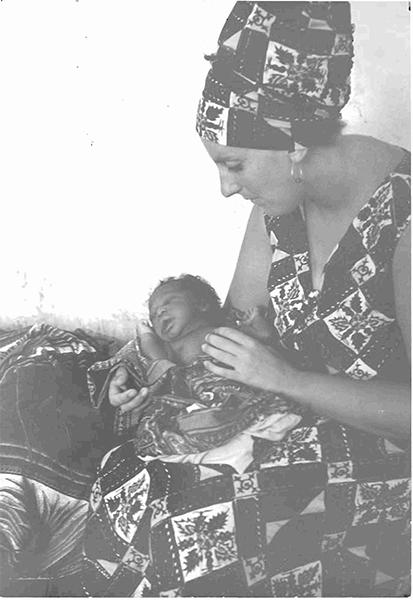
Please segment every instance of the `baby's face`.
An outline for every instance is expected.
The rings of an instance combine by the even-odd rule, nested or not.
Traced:
[[[178,339],[192,330],[197,326],[199,317],[199,312],[191,292],[184,290],[179,282],[171,282],[163,285],[154,292],[149,301],[149,313],[151,322],[156,333],[163,341],[173,341]]]

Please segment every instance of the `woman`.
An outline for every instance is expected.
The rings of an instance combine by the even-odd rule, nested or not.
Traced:
[[[123,465],[131,465],[152,515],[151,526],[141,525],[147,512],[141,505],[125,556],[137,555],[140,566],[128,592],[147,590],[170,595],[250,596],[399,596],[406,592],[407,561],[408,469],[403,448],[409,436],[409,246],[409,154],[402,149],[369,137],[341,135],[340,111],[349,98],[352,60],[352,31],[348,3],[236,3],[221,33],[198,112],[197,129],[212,160],[218,165],[223,196],[240,194],[254,204],[228,297],[228,310],[234,314],[257,305],[272,307],[275,333],[274,347],[266,346],[227,326],[208,335],[202,350],[227,367],[208,364],[212,372],[261,389],[290,396],[317,415],[291,433],[285,444],[257,443],[254,461],[242,475],[222,469],[154,462],[148,465],[133,455],[133,442],[114,452],[102,469],[95,512],[89,524],[89,533],[101,517],[101,498],[117,492],[107,481],[110,472],[128,495]],[[127,410],[140,404],[147,392],[128,389],[127,372],[120,367],[110,386],[110,402]],[[115,595],[120,591],[120,545],[113,587],[89,586],[87,590]],[[89,559],[96,546],[85,547]]]

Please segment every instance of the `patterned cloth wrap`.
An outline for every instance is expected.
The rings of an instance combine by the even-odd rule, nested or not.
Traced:
[[[282,439],[286,432],[300,421],[303,410],[297,403],[272,393],[264,392],[212,374],[203,364],[209,357],[201,356],[187,366],[178,366],[171,363],[168,370],[149,386],[153,394],[143,406],[123,414],[117,409],[114,421],[115,434],[136,438],[136,448],[142,456],[177,455],[203,452],[223,445],[242,432],[250,431],[259,435],[261,430],[265,431],[267,422],[275,439]],[[107,393],[107,386],[114,370],[120,365],[125,366],[138,389],[148,384],[147,361],[141,356],[138,340],[130,342],[110,360],[94,364],[89,370],[88,376],[92,386],[94,406],[100,406]],[[109,373],[106,379],[102,373]]]
[[[78,571],[80,567],[80,543],[87,512],[90,489],[95,477],[97,465],[109,442],[100,414],[90,403],[87,381],[87,368],[97,360],[108,355],[109,348],[81,331],[68,332],[43,323],[19,330],[2,332],[0,336],[0,549],[5,552],[18,580],[5,595],[44,595],[50,580]]]
[[[202,98],[199,104],[196,127],[199,134],[203,139],[228,146],[291,151],[300,146],[315,146],[340,118],[340,112],[349,99],[353,49],[353,40],[349,2],[237,2],[227,20],[219,37],[217,53],[210,58],[212,66],[207,76]]]
[[[389,442],[330,421],[315,419],[295,428],[282,442],[256,441],[255,459],[243,474],[236,473],[230,466],[177,464],[156,460],[146,462],[140,458],[136,440],[131,440],[112,450],[104,460],[92,491],[84,544],[84,567],[79,594],[118,597],[141,596],[247,597],[348,596],[401,596],[408,593],[409,553],[409,468],[407,454]],[[59,595],[73,595],[78,581],[69,580],[65,588],[58,588]]]
[[[82,575],[81,592],[91,596],[298,597],[304,596],[347,597],[393,597],[409,595],[410,549],[410,475],[409,452],[396,443],[318,416],[305,415],[299,425],[278,442],[255,439],[252,463],[241,473],[223,464],[175,464],[159,460],[143,461],[137,440],[129,441],[112,450],[103,461],[92,492],[84,545],[85,568]],[[265,218],[274,257],[267,286],[273,302],[274,322],[282,343],[303,367],[363,381],[376,377],[386,380],[408,381],[410,372],[400,329],[397,324],[392,276],[392,259],[399,239],[410,220],[410,158],[408,152],[398,167],[386,178],[352,222],[328,262],[321,290],[313,290],[306,233],[301,214]]]

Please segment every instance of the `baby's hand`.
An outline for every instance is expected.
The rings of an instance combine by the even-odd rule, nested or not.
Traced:
[[[238,321],[238,325],[241,331],[263,342],[269,341],[273,332],[272,325],[267,321],[265,308],[261,306],[257,306],[244,311],[242,316]]]
[[[146,358],[153,360],[168,358],[168,352],[163,341],[158,336],[146,320],[138,320],[136,328],[136,331],[141,351]]]
[[[121,412],[127,412],[142,405],[148,397],[148,388],[142,388],[139,392],[135,389],[131,387],[128,388],[128,373],[124,366],[119,366],[112,377],[109,386],[108,393],[110,404],[115,407],[120,407]]]
[[[141,339],[143,335],[149,335],[156,336],[155,332],[154,331],[147,320],[142,319],[138,319],[136,327],[136,332],[137,336]]]

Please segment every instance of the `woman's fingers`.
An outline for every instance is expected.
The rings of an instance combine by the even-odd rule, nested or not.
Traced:
[[[202,344],[202,350],[211,357],[215,359],[220,362],[224,363],[234,368],[236,361],[236,356],[226,351],[221,350],[211,345],[207,344]]]
[[[254,343],[254,339],[238,330],[227,327],[220,327],[215,329],[213,333],[207,335],[205,339],[209,342],[209,338],[213,338],[217,343],[222,344],[221,340],[217,339],[220,338],[226,340],[234,344],[233,349],[237,345],[247,347]],[[216,345],[215,343],[212,345]]]
[[[215,332],[208,334],[205,338],[205,345],[210,348],[213,347],[218,349],[229,354],[236,355],[238,354],[241,348],[240,344],[227,337],[223,336]]]
[[[205,361],[204,365],[208,370],[216,375],[221,377],[226,378],[237,381],[239,381],[238,373],[234,370],[221,367],[209,361]]]
[[[202,346],[202,350],[207,354],[218,361],[226,364],[236,369],[245,356],[246,352],[252,351],[254,348],[255,340],[247,335],[245,335],[238,331],[228,328],[222,327],[207,335],[205,339],[205,343]]]

